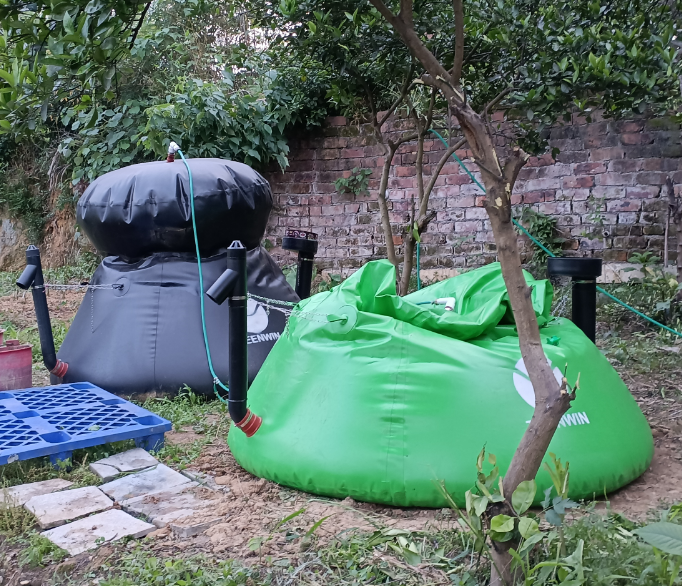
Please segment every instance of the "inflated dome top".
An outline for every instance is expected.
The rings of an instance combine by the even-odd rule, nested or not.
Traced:
[[[103,175],[90,184],[78,202],[77,217],[80,227],[100,253],[107,256],[115,255],[131,259],[138,259],[155,252],[191,252],[195,250],[192,227],[188,172],[181,159],[171,163],[163,161],[131,165]],[[238,239],[249,249],[258,246],[264,234],[272,204],[272,195],[269,184],[261,175],[245,164],[221,159],[199,159],[187,159],[192,173],[197,228],[202,256],[212,254]]]

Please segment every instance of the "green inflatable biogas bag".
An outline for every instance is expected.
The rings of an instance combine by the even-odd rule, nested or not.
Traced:
[[[233,427],[228,442],[238,463],[255,475],[311,493],[402,506],[440,507],[447,506],[434,481],[443,480],[459,506],[476,479],[475,461],[482,448],[495,455],[503,475],[534,411],[534,393],[520,351],[509,301],[499,265],[495,263],[430,286],[405,297],[396,296],[394,267],[386,260],[368,263],[339,286],[301,302],[249,390],[250,408],[264,419],[260,430],[250,439]],[[580,388],[570,410],[563,417],[548,451],[570,464],[570,496],[575,499],[599,497],[634,480],[647,469],[653,454],[653,440],[647,421],[617,373],[593,343],[567,319],[549,317],[553,291],[549,282],[527,276],[547,358],[559,382],[567,364],[567,379],[573,383],[580,372]],[[538,501],[551,483],[548,473],[538,472]]]

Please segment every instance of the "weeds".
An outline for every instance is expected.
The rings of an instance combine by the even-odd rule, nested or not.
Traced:
[[[0,486],[10,486],[59,478],[74,482],[74,488],[101,484],[101,479],[89,470],[88,466],[92,462],[132,448],[134,444],[134,440],[127,440],[74,451],[70,470],[64,467],[56,469],[51,465],[48,458],[37,458],[26,461],[19,461],[0,467]]]
[[[27,565],[32,568],[43,566],[50,563],[57,563],[70,555],[46,538],[36,532],[32,532],[27,536],[26,543],[26,547],[21,553],[19,560],[21,565]]]
[[[185,386],[176,397],[153,398],[144,402],[143,407],[171,421],[176,431],[180,431],[190,426],[194,432],[202,436],[201,438],[189,443],[168,443],[156,454],[159,459],[168,464],[173,464],[181,468],[199,457],[204,447],[219,437],[226,437],[230,422],[225,404],[194,393],[189,387]]]
[[[5,339],[16,339],[23,343],[32,344],[32,359],[34,364],[42,364],[43,359],[37,324],[24,328],[19,328],[10,321],[5,321],[0,323],[0,329],[5,329]],[[58,351],[62,344],[68,330],[70,324],[55,319],[51,320],[53,334],[55,343],[55,347]]]
[[[60,267],[43,269],[45,280],[47,283],[58,284],[79,284],[89,280],[101,261],[101,257],[94,252],[84,251],[79,251],[73,263]],[[0,272],[0,296],[4,296],[20,292],[15,283],[21,272],[22,271],[11,271],[7,272]]]
[[[0,491],[0,535],[7,537],[13,537],[23,534],[35,525],[35,519],[33,515],[21,506],[14,506],[5,488]]]
[[[155,586],[161,584],[171,586],[234,586],[247,583],[254,585],[262,582],[252,579],[256,573],[253,569],[241,567],[232,561],[216,562],[208,558],[201,556],[184,559],[162,559],[155,557],[150,557],[141,549],[131,554],[126,556],[116,564],[116,571],[109,567],[109,576],[98,582],[102,586]]]

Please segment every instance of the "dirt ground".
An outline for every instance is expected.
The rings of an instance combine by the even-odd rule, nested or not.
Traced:
[[[414,531],[424,530],[437,531],[453,527],[455,521],[449,510],[402,509],[358,502],[348,499],[342,501],[320,498],[256,478],[241,468],[235,461],[226,445],[224,436],[203,447],[200,457],[189,464],[188,469],[203,472],[216,478],[230,490],[223,495],[216,510],[223,519],[201,535],[185,539],[176,538],[167,528],[152,533],[151,552],[161,557],[199,553],[255,561],[258,557],[270,556],[274,559],[298,556],[302,551],[301,540],[288,538],[302,535],[321,518],[328,517],[315,532],[315,539],[322,543],[340,532],[355,528],[370,530],[380,527],[390,527]],[[671,367],[641,374],[627,365],[615,364],[651,425],[655,439],[655,455],[650,469],[636,481],[609,496],[608,507],[630,518],[642,518],[651,510],[664,505],[682,501],[682,351]],[[0,298],[0,321],[10,321],[22,329],[33,325],[34,319],[30,296],[14,295]],[[53,319],[69,322],[79,306],[82,294],[78,292],[52,292],[48,296]],[[69,574],[77,567],[79,572],[88,572],[117,549],[105,545],[94,553],[83,554],[62,563]],[[168,444],[192,443],[200,437],[189,427],[167,434]],[[4,584],[40,584],[42,579],[38,574],[33,577],[19,571]],[[37,368],[34,374],[34,385],[47,384],[44,369]],[[286,531],[274,529],[278,522],[302,509],[301,513],[286,524]],[[254,538],[262,538],[260,547],[254,547]]]

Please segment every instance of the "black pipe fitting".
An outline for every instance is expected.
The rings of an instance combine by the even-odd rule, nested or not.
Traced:
[[[44,363],[49,372],[59,378],[63,378],[68,369],[68,364],[57,358],[46,295],[40,255],[40,250],[31,244],[26,251],[26,259],[27,265],[22,274],[16,282],[17,286],[25,290],[31,289],[37,321],[41,349]]]
[[[228,409],[231,419],[249,438],[260,429],[262,419],[247,408],[248,375],[247,346],[247,293],[246,248],[236,239],[227,250],[227,268],[206,293],[209,298],[219,305],[227,299],[229,307],[229,383]]]
[[[313,260],[318,249],[318,237],[316,233],[297,230],[289,230],[283,239],[282,248],[286,250],[298,251],[298,259],[296,283],[296,293],[302,301],[310,296],[313,271]]]
[[[548,276],[567,276],[572,277],[572,320],[593,343],[596,338],[596,280],[602,273],[602,259],[596,258],[577,258],[556,257],[548,259]]]

